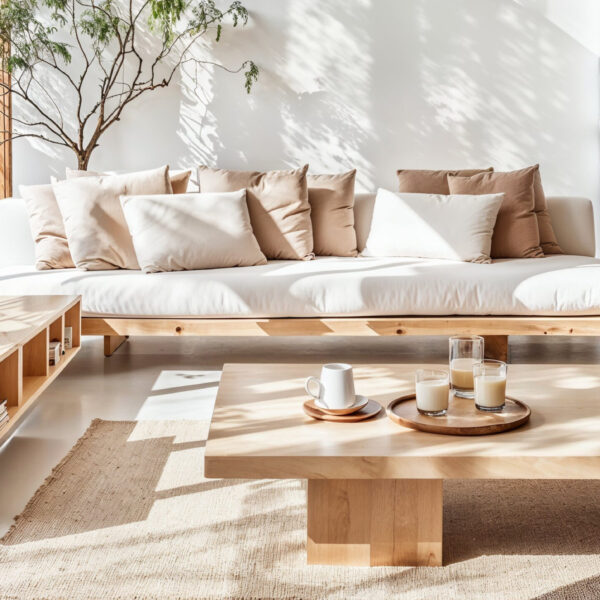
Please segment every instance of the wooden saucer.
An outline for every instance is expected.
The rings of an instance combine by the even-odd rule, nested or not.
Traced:
[[[336,422],[355,422],[369,419],[379,414],[382,408],[380,404],[370,399],[367,404],[362,408],[350,414],[344,415],[340,415],[328,414],[317,407],[314,400],[309,400],[303,403],[303,409],[306,414],[311,417],[320,420]]]
[[[435,417],[423,415],[416,409],[416,397],[414,393],[392,400],[386,410],[388,417],[393,421],[405,427],[427,432],[448,435],[486,435],[499,433],[517,428],[528,421],[531,413],[530,408],[524,403],[516,399],[507,397],[504,410],[500,412],[485,412],[477,409],[473,399],[464,399],[451,395],[448,411],[445,416]]]

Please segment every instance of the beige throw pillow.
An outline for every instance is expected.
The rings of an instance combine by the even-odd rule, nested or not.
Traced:
[[[122,195],[161,194],[171,194],[168,165],[158,169],[121,175],[76,178],[56,183],[52,186],[63,218],[67,237],[73,259],[77,267],[84,270],[139,269],[131,237],[124,217],[119,198]]]
[[[194,193],[179,195],[155,195],[121,196],[121,202],[140,266],[145,273],[248,266],[265,264],[266,260],[253,233],[246,201],[246,191],[242,190],[225,193]]]
[[[397,193],[379,188],[375,201],[371,229],[362,255],[376,257],[385,256],[434,258],[489,264],[491,243],[496,217],[502,203],[503,194],[467,196]]]
[[[448,176],[470,176],[485,172],[493,171],[492,167],[485,169],[440,170],[428,170],[406,169],[397,171],[398,183],[399,184],[398,191],[404,193],[415,193],[436,194],[449,195]]]
[[[492,172],[479,174],[470,177],[448,176],[449,186],[452,194],[483,194],[504,193],[505,197],[498,215],[492,241],[492,258],[535,258],[544,256],[540,243],[540,237],[534,199],[534,181],[537,170],[537,166],[511,172]]]
[[[51,184],[19,186],[20,194],[24,201],[28,212],[30,228],[35,242],[36,264],[36,269],[41,270],[69,268],[75,267],[69,248],[62,217]]]
[[[308,195],[310,205],[314,244],[314,251],[316,255],[353,257],[358,255],[356,234],[354,226],[354,193],[356,169],[343,174],[307,175]]]
[[[192,172],[191,170],[170,170],[169,177],[173,194],[178,194],[187,193],[188,185]],[[67,166],[66,171],[66,179],[71,179],[79,177],[84,177],[119,174],[115,172],[101,172],[78,170],[71,169]]]
[[[313,238],[306,175],[308,164],[299,169],[286,171],[253,172],[249,171],[237,171],[199,166],[198,171],[200,193],[236,191],[243,188],[247,189],[247,201],[253,230],[262,251],[268,259],[283,259],[306,260],[313,258]]]

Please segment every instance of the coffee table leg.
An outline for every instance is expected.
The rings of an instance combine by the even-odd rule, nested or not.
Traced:
[[[386,479],[378,480],[364,479],[344,480],[316,479],[308,481],[307,516],[307,560],[309,564],[369,566],[386,565],[403,566],[438,566],[442,564],[442,480],[400,480]]]

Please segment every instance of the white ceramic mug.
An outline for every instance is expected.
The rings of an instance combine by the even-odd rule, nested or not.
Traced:
[[[320,379],[312,376],[308,377],[305,384],[306,392],[329,409],[341,409],[351,407],[355,402],[355,392],[352,366],[344,363],[330,363],[322,367]],[[314,393],[311,389],[311,384],[318,384],[318,393]]]

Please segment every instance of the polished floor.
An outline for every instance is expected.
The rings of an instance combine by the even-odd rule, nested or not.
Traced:
[[[85,338],[81,352],[44,394],[13,437],[0,450],[0,536],[8,529],[14,516],[20,513],[30,497],[95,418],[119,420],[203,419],[210,418],[222,366],[226,362],[257,362],[266,363],[347,361],[352,363],[393,362],[444,362],[447,358],[447,338],[204,338],[138,338],[131,340],[109,359],[104,358],[101,338]],[[600,344],[595,338],[511,338],[511,361],[517,363],[567,363],[600,364]]]

